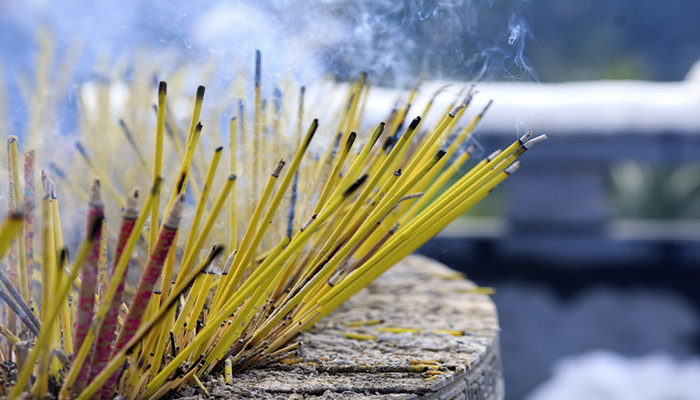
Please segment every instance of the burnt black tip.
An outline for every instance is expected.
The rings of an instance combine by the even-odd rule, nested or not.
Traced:
[[[205,87],[203,85],[199,85],[197,89],[196,96],[198,100],[202,100],[204,96],[205,91]]]
[[[229,176],[228,179],[230,181],[236,180],[237,176],[234,174],[233,174]]]
[[[348,137],[346,141],[346,147],[351,147],[353,144],[355,140],[357,135],[355,132],[351,132]]]
[[[367,173],[359,178],[345,191],[344,196],[349,196],[352,194],[364,183],[368,176]]]
[[[409,127],[409,129],[414,130],[416,129],[420,122],[422,117],[418,116],[414,118]]]
[[[167,83],[164,81],[160,81],[159,86],[159,94],[165,94],[167,91]]]
[[[187,176],[187,172],[183,172],[180,176],[179,180],[178,180],[176,192],[177,194],[181,193],[182,190],[184,185],[185,180]]]
[[[442,149],[441,149],[437,152],[436,157],[436,161],[440,160],[446,153],[446,150]]]
[[[64,248],[61,248],[59,255],[59,267],[62,267],[66,262],[68,258],[68,252],[67,248],[63,247]]]
[[[212,256],[211,258],[212,260],[218,257],[224,250],[224,246],[220,245],[215,245],[213,249],[212,250]]]
[[[308,139],[304,144],[304,146],[308,146],[315,135],[318,128],[318,119],[314,119],[311,124],[309,131]]]
[[[390,136],[386,138],[386,139],[382,149],[385,152],[392,146],[395,141],[396,140],[394,136]]]
[[[481,118],[486,113],[493,103],[493,99],[490,99],[489,101],[479,115]]]
[[[220,146],[216,148],[215,151],[217,153],[222,151],[223,150],[223,146]]]
[[[98,235],[101,231],[102,228],[103,218],[98,218],[93,221],[92,222],[89,229],[89,237],[91,240],[95,240]]]

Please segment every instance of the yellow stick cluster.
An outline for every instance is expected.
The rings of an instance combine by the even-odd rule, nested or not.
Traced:
[[[267,88],[262,79],[262,60],[258,52],[253,81],[237,80],[227,92],[237,100],[228,108],[206,98],[203,85],[188,102],[161,81],[156,92],[138,85],[148,80],[136,73],[129,85],[120,79],[108,84],[88,83],[81,93],[81,117],[74,137],[75,155],[52,163],[52,152],[36,131],[29,134],[24,173],[19,173],[21,140],[13,136],[7,141],[9,216],[0,228],[0,256],[7,258],[7,276],[2,272],[1,298],[8,304],[7,323],[0,326],[4,346],[0,358],[18,362],[14,385],[0,385],[0,392],[13,400],[27,393],[38,398],[51,394],[63,399],[109,399],[118,394],[131,399],[158,399],[187,384],[205,391],[200,378],[208,374],[224,374],[227,383],[235,384],[235,372],[257,364],[279,361],[299,350],[296,335],[329,313],[490,193],[518,167],[518,158],[534,144],[546,138],[527,135],[462,172],[475,149],[466,143],[486,110],[477,110],[469,121],[471,90],[465,99],[457,97],[446,111],[434,110],[430,101],[422,114],[438,113],[436,126],[429,126],[419,117],[407,121],[418,84],[385,120],[363,131],[363,114],[371,88],[365,76],[350,84],[323,91],[318,99],[309,99],[306,90],[289,84]],[[43,169],[43,197],[34,199],[34,163]],[[63,234],[73,238],[78,231],[83,238],[75,253],[66,251]],[[113,109],[118,86],[128,94],[117,117]],[[341,109],[331,109],[323,95],[343,98]],[[248,90],[253,93],[250,107],[243,99]],[[9,384],[9,374],[2,369],[0,379]],[[38,226],[41,240],[29,240]],[[95,294],[78,290],[95,286]],[[183,79],[174,71],[172,83]],[[32,220],[35,205],[40,219]]]

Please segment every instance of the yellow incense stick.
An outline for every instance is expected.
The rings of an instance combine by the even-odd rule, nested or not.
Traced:
[[[21,201],[21,187],[19,179],[18,144],[18,140],[16,136],[11,136],[8,140],[8,153],[10,165],[11,177],[10,185],[12,190],[12,198],[14,201],[14,207],[17,208]],[[25,244],[25,240],[17,240],[17,255],[19,260],[18,271],[20,292],[25,300],[29,300],[29,290],[27,274],[27,264]]]
[[[162,174],[163,144],[165,128],[165,117],[167,90],[167,86],[166,82],[161,81],[159,85],[158,96],[156,131],[156,136],[153,173],[154,179]],[[157,239],[159,220],[159,194],[156,194],[151,212],[150,232],[149,241],[149,251],[155,243]]]
[[[228,205],[229,223],[229,250],[231,251],[237,247],[238,240],[237,199],[236,188],[232,189]],[[233,175],[236,173],[238,160],[237,153],[237,121],[235,117],[230,119],[229,136],[229,175]]]

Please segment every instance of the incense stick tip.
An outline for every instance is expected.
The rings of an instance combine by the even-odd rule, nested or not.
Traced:
[[[185,171],[183,171],[180,175],[180,176],[177,183],[176,189],[176,193],[178,193],[178,194],[183,190],[184,184],[186,180],[187,176],[187,172]]]
[[[345,191],[344,196],[347,197],[351,195],[364,183],[368,176],[369,175],[365,174],[359,178]]]
[[[521,164],[520,161],[516,161],[513,163],[504,170],[505,173],[509,175],[513,174],[515,172],[519,169]]]
[[[521,137],[520,136],[519,140],[521,144],[525,144],[527,141],[532,135],[532,131],[529,131]]]
[[[172,229],[177,229],[181,218],[184,207],[185,199],[185,194],[180,192],[177,196],[168,214],[163,222],[163,226]]]
[[[65,265],[68,258],[68,250],[66,247],[62,247],[60,250],[59,255],[59,260],[58,265],[59,267],[63,267]],[[91,234],[92,236],[92,231]]]
[[[47,184],[48,183],[50,187],[50,191],[49,191],[51,199],[54,200],[58,199],[57,188],[57,187],[54,181],[50,180],[47,180]]]
[[[446,154],[446,150],[445,149],[441,149],[436,153],[435,160],[438,161]]]
[[[544,141],[548,139],[547,135],[543,134],[544,135],[541,135],[531,139],[522,145],[526,148],[527,149],[528,149],[533,146],[533,145]]]
[[[93,205],[98,206],[102,205],[101,184],[100,180],[96,178],[93,181],[89,189],[89,203]]]
[[[135,188],[127,197],[126,202],[126,206],[124,212],[124,218],[131,219],[135,219],[138,214],[138,205],[139,189]]]
[[[487,111],[491,106],[493,103],[493,99],[490,99],[484,108],[479,115],[479,118],[483,117]]]
[[[490,154],[487,158],[488,161],[491,161],[497,157],[502,151],[501,149],[498,149],[496,150]]]
[[[224,250],[224,246],[219,244],[215,244],[217,245],[214,245],[211,251],[211,259],[212,261],[217,258],[220,254],[222,254]]]
[[[280,160],[277,165],[273,171],[271,175],[274,177],[279,177],[280,174],[282,170],[286,163],[284,160]]]
[[[395,138],[394,136],[390,136],[386,138],[384,143],[382,147],[382,150],[386,153],[390,147],[394,144],[395,140]]]
[[[301,232],[305,231],[316,219],[318,215],[319,214],[313,214],[309,219],[300,229]]]
[[[413,130],[415,130],[418,126],[421,120],[421,118],[422,117],[418,116],[414,118],[410,124],[408,129]]]
[[[466,107],[466,104],[462,103],[456,106],[450,111],[449,116],[453,118],[456,117],[457,113],[461,110]]]
[[[230,253],[225,262],[224,265],[222,272],[222,274],[227,274],[233,262],[235,257],[236,252],[235,250]]]
[[[103,218],[95,218],[90,224],[88,236],[90,240],[95,240],[98,235],[101,231],[102,227],[102,224],[104,220]]]

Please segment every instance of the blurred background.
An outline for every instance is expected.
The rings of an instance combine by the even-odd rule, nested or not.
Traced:
[[[412,86],[421,75],[428,81],[477,82],[476,107],[492,98],[496,101],[476,135],[476,143],[484,149],[502,147],[527,130],[549,134],[550,140],[525,156],[523,168],[486,201],[420,250],[464,273],[481,285],[493,286],[501,323],[501,342],[508,399],[700,399],[700,191],[700,63],[700,2],[693,0],[580,0],[573,3],[553,0],[367,0],[255,1],[154,0],[113,2],[24,0],[0,0],[0,72],[6,95],[0,128],[5,134],[24,134],[28,116],[21,92],[35,83],[30,79],[41,58],[36,32],[47,31],[58,61],[74,53],[72,81],[67,83],[66,115],[74,112],[78,83],[103,79],[95,65],[114,65],[136,55],[165,49],[173,54],[169,62],[221,60],[214,83],[231,81],[236,66],[252,64],[254,49],[262,49],[267,79],[290,77],[305,85],[329,74],[340,80],[349,80],[365,70],[375,84],[401,90]],[[76,128],[69,118],[51,128],[59,135]],[[128,61],[127,73],[139,66]]]

